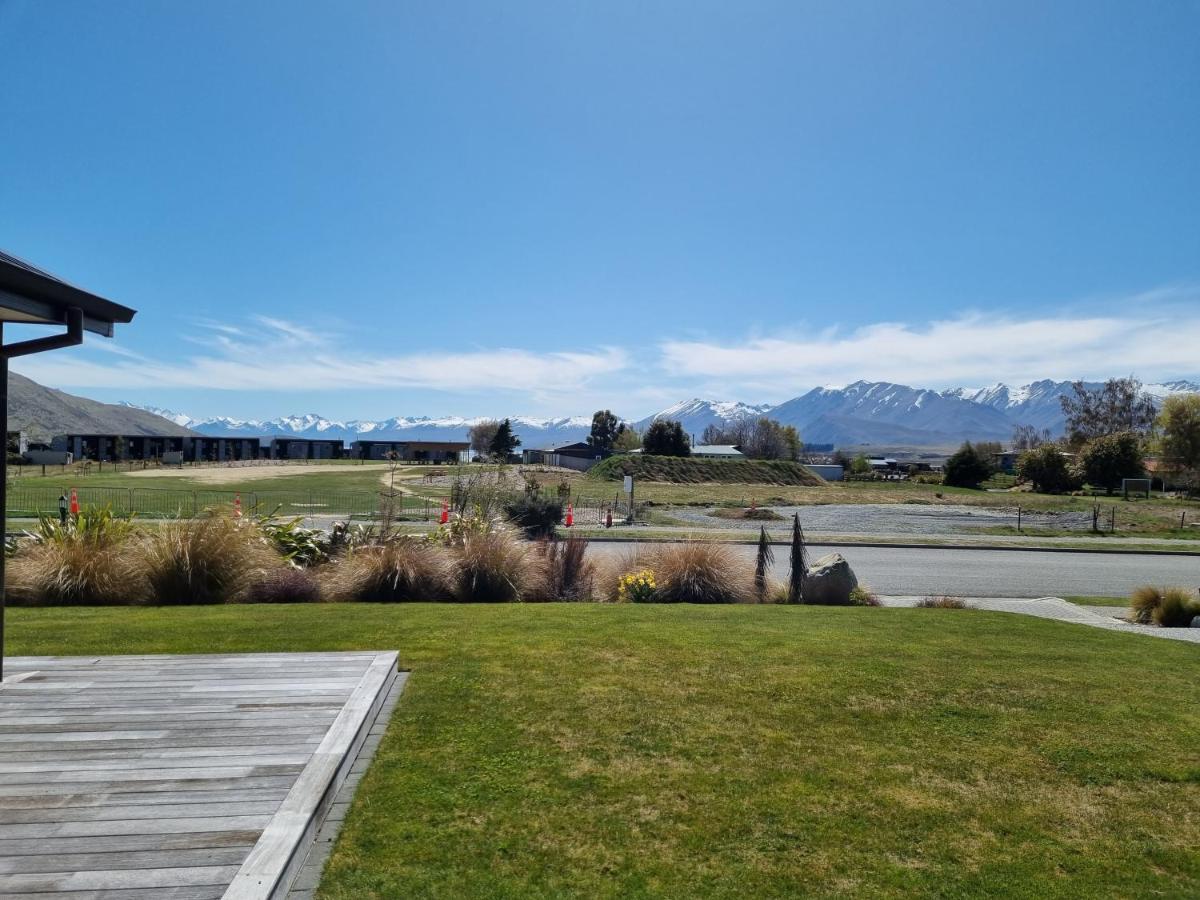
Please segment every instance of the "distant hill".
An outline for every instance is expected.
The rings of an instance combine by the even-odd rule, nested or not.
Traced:
[[[10,372],[8,410],[10,431],[24,430],[31,441],[47,441],[56,434],[71,433],[87,433],[143,435],[187,435],[196,433],[187,428],[147,411],[123,405],[101,403],[43,386],[22,375]]]

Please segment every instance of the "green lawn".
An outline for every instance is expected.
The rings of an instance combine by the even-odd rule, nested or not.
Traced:
[[[1062,598],[1073,604],[1087,606],[1100,606],[1118,608],[1122,607],[1127,608],[1130,604],[1129,598],[1125,597],[1072,596]]]
[[[320,891],[325,898],[403,897],[984,896],[1197,896],[1200,892],[1200,701],[1196,647],[1025,617],[972,611],[755,607],[557,605],[452,606],[446,605],[11,610],[10,652],[48,654],[397,648],[412,677],[342,833]]]

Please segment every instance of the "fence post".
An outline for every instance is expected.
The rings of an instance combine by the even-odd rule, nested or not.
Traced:
[[[1021,528],[1022,510],[1020,505],[1018,505],[1017,510],[1017,519],[1018,517],[1017,528],[1018,532],[1020,532]]]
[[[1115,512],[1116,508],[1115,506],[1111,508],[1110,521],[1110,533],[1115,533]]]

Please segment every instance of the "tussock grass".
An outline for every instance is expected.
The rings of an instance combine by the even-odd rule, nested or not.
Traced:
[[[1147,585],[1138,588],[1131,594],[1129,616],[1132,621],[1142,624],[1154,624],[1164,627],[1188,627],[1195,616],[1200,616],[1200,599],[1196,592],[1183,587],[1160,587]]]
[[[744,564],[727,545],[713,543],[688,542],[677,544],[663,544],[649,552],[649,567],[657,577],[657,602],[672,603],[722,604],[753,602],[756,598],[749,572]]]
[[[329,567],[325,585],[328,598],[340,602],[406,602],[448,600],[452,595],[447,551],[414,538],[403,538],[380,545],[358,548]]]
[[[18,551],[6,565],[6,584],[12,605],[128,605],[142,602],[145,594],[140,571],[128,547],[135,534],[132,522],[114,516],[109,508],[85,507],[79,516],[64,524],[55,518],[41,516],[35,533],[20,543]]]
[[[6,563],[6,581],[8,602],[15,606],[38,605],[131,605],[144,602],[146,598],[140,569],[128,548],[117,544],[101,544],[72,540],[60,542],[47,542],[25,547]]]
[[[249,525],[240,526],[229,518],[213,515],[202,518],[170,522],[144,536],[139,542],[138,565],[142,571],[151,602],[163,605],[209,604],[238,601],[244,598],[252,583],[283,564],[279,556],[267,546],[259,530]]]
[[[468,535],[460,545],[453,548],[451,588],[454,599],[465,603],[518,602],[530,595],[530,600],[537,596],[537,582],[533,569],[529,564],[529,548],[504,531],[492,531],[485,533]]]
[[[525,599],[561,600],[566,601],[588,601],[594,599],[594,589],[596,577],[596,567],[587,557],[588,540],[572,533],[565,540],[544,542],[538,561],[540,584],[535,596],[529,596]]]

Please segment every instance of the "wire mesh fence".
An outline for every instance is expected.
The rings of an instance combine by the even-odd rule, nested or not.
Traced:
[[[146,488],[96,487],[82,486],[74,489],[79,506],[108,507],[115,515],[148,518],[192,518],[209,510],[232,509],[239,499],[243,513],[249,515],[312,516],[351,519],[376,519],[389,508],[392,518],[408,520],[428,520],[440,513],[440,504],[432,500],[407,494],[390,497],[386,494],[366,491],[278,491],[248,492]],[[7,514],[14,518],[58,515],[63,489],[49,485],[32,485],[16,483],[9,486],[7,497]]]

